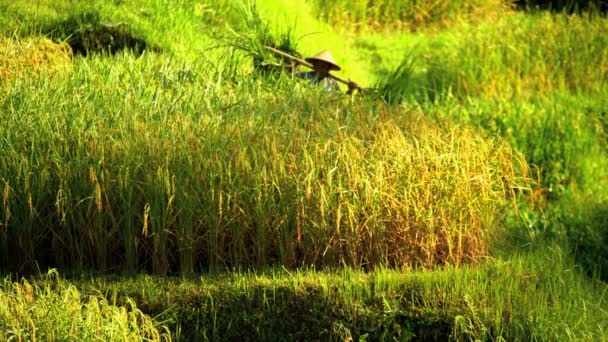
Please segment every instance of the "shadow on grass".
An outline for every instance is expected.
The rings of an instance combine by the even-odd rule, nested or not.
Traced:
[[[40,29],[41,33],[47,35],[55,40],[64,41],[72,48],[74,54],[86,56],[91,53],[104,53],[115,54],[121,51],[126,50],[132,51],[134,54],[141,55],[144,51],[149,50],[160,52],[161,49],[148,43],[145,39],[138,36],[134,33],[126,23],[113,23],[103,22],[99,13],[95,10],[88,10],[72,14],[65,19],[53,21],[45,25]]]

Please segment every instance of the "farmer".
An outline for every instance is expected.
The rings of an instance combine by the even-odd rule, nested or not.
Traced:
[[[325,88],[329,92],[339,92],[340,89],[336,80],[330,77],[329,71],[333,70],[337,71],[342,70],[336,63],[333,57],[328,50],[324,50],[316,55],[305,59],[305,60],[313,65],[313,71],[300,73],[299,76]],[[348,89],[347,94],[351,95],[353,91],[360,88],[358,84],[349,80],[348,83]]]

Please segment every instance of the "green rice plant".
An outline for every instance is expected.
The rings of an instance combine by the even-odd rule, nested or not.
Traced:
[[[0,290],[0,339],[5,340],[94,340],[103,341],[112,340],[135,341],[171,341],[171,335],[167,328],[158,324],[138,309],[134,301],[126,300],[127,305],[123,307],[117,306],[100,295],[83,295],[75,286],[60,278],[56,272],[51,272],[44,279],[32,282],[25,280],[14,282],[8,278],[4,278]]]
[[[509,101],[469,98],[465,103],[451,98],[443,102],[440,107],[433,104],[422,104],[422,108],[440,120],[453,120],[479,127],[492,136],[500,135],[508,141],[510,145],[522,152],[538,177],[538,186],[532,194],[536,199],[533,205],[521,204],[519,219],[507,218],[508,234],[522,234],[518,243],[527,244],[531,241],[549,238],[557,239],[569,247],[579,263],[588,272],[601,278],[606,279],[606,263],[600,251],[605,245],[604,209],[608,192],[608,182],[605,134],[602,117],[606,102],[604,98],[585,95],[575,95],[560,92],[543,99]],[[507,244],[507,249],[512,248],[512,242]]]
[[[517,218],[510,214],[505,217],[506,234],[520,236],[505,244],[508,251],[515,244],[525,244],[549,238],[561,240],[577,256],[576,260],[591,273],[595,271],[599,277],[605,278],[605,263],[600,253],[596,255],[605,243],[605,226],[601,224],[608,190],[608,182],[605,134],[600,115],[605,107],[605,99],[559,92],[545,99],[504,101],[470,97],[465,103],[454,98],[443,101],[440,105],[429,103],[421,104],[421,108],[440,121],[456,121],[478,127],[490,136],[500,136],[507,140],[512,147],[523,153],[537,180],[532,195],[536,200],[528,203],[520,201]]]
[[[265,47],[272,47],[297,57],[301,57],[297,50],[297,42],[293,34],[293,30],[290,26],[284,32],[277,32],[278,28],[273,30],[268,22],[262,18],[256,6],[256,1],[234,1],[227,2],[232,9],[232,19],[223,34],[219,36],[218,48],[227,48],[223,55],[228,56],[227,60],[235,60],[235,54],[242,54],[253,59],[253,70],[265,74],[270,74],[274,71],[279,71],[288,65],[294,70],[295,66],[293,62],[279,57],[269,52]],[[235,72],[233,77],[238,78],[241,76]],[[242,61],[236,60],[236,64]],[[244,68],[236,68],[241,71]]]

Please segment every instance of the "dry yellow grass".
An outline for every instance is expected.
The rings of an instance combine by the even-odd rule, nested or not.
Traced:
[[[46,38],[36,37],[21,39],[16,39],[3,36],[0,36],[0,82],[13,80],[19,77],[43,73],[49,75],[68,70],[71,64],[72,54],[70,47],[65,44],[58,44]]]

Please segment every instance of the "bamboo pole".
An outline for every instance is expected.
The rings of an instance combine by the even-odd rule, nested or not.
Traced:
[[[314,66],[310,63],[300,58],[296,57],[277,49],[267,46],[265,46],[266,49],[282,57],[286,58],[299,64],[309,68],[314,69]],[[349,85],[350,82],[343,79],[337,76],[330,74],[329,73],[329,77],[333,79],[346,85]],[[357,87],[357,89],[361,90],[361,88]]]

